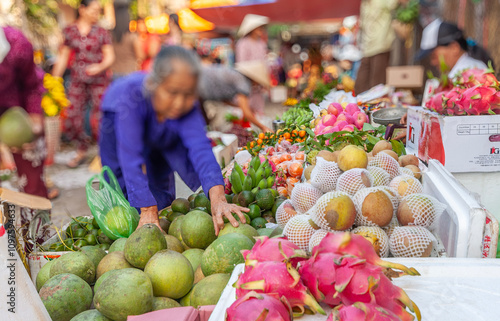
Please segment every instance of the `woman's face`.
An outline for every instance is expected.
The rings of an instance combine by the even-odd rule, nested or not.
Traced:
[[[98,0],[92,2],[87,6],[81,6],[79,9],[79,13],[81,17],[87,20],[93,24],[98,23],[101,12],[101,6]]]
[[[152,101],[154,109],[157,115],[158,120],[162,122],[168,119],[177,119],[190,112],[197,97],[196,92],[197,82],[197,78],[190,73],[190,68],[185,63],[175,62],[176,66],[174,72],[161,83],[153,93]]]
[[[430,59],[430,64],[438,69],[440,68],[440,60],[442,59],[446,65],[450,70],[453,68],[457,61],[463,53],[460,46],[456,41],[446,46],[439,46],[434,49],[431,54]]]

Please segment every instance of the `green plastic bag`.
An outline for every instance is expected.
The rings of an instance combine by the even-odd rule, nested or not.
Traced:
[[[90,209],[102,232],[111,239],[115,240],[119,238],[127,238],[134,232],[138,225],[139,219],[139,215],[136,209],[130,206],[123,193],[114,174],[108,166],[103,166],[101,173],[90,178],[86,185],[87,202]]]

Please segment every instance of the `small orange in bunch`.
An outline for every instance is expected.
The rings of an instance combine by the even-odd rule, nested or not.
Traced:
[[[286,132],[288,133],[284,133],[283,136],[285,139],[290,139],[291,136],[290,133]]]
[[[258,140],[257,138],[257,143],[258,145],[262,145],[263,141],[260,137]]]
[[[255,145],[255,141],[251,141],[253,142],[250,142],[250,146],[252,149]]]
[[[305,155],[303,151],[300,151],[295,154],[295,159],[298,160],[303,160],[305,159]]]
[[[291,176],[292,176],[297,178],[302,176],[303,168],[301,164],[299,163],[293,163],[289,166],[288,171]]]
[[[306,135],[306,131],[305,130],[301,130],[300,132],[299,130],[299,137],[304,138]]]
[[[292,133],[291,137],[292,136],[293,137],[297,137],[298,135],[298,131],[297,130],[293,130]]]
[[[282,154],[280,157],[280,162],[283,162],[292,160],[292,156],[289,154]]]
[[[261,132],[260,134],[259,132],[258,138],[260,139],[264,139],[265,138],[265,134]]]
[[[268,159],[276,165],[280,164],[281,163],[280,158],[279,156],[272,156]]]

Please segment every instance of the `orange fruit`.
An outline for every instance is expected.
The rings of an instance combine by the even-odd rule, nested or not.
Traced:
[[[287,197],[288,195],[288,193],[287,188],[280,186],[281,187],[277,187],[277,190],[280,196]]]
[[[257,138],[257,143],[258,145],[262,145],[263,141],[260,137],[258,140]]]
[[[299,163],[293,163],[289,166],[288,170],[290,175],[294,177],[301,177],[303,170],[303,168],[301,164]]]
[[[291,137],[290,133],[284,133],[283,136],[285,139],[289,139]]]
[[[297,130],[293,130],[292,132],[292,136],[297,136],[298,135],[298,131]]]
[[[255,145],[255,141],[253,141],[250,143],[250,146],[252,149]]]
[[[281,163],[280,158],[279,156],[272,156],[268,159],[276,165],[280,164]]]
[[[264,139],[265,138],[265,134],[263,133],[259,133],[258,138],[260,139]]]
[[[305,156],[304,152],[297,152],[295,155],[295,159],[298,160],[304,160]]]
[[[288,172],[288,164],[285,164],[280,162],[280,163],[276,165],[276,169],[278,170],[282,169],[285,174],[289,173]]]
[[[299,130],[299,137],[304,138],[306,134],[306,131],[305,130],[301,130],[300,132]]]
[[[280,162],[283,162],[292,160],[292,158],[290,154],[284,154],[280,156]]]

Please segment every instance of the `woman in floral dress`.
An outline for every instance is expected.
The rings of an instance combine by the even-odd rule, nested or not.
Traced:
[[[99,0],[82,0],[78,12],[78,18],[75,24],[70,25],[64,29],[64,44],[57,62],[54,68],[54,76],[61,77],[66,68],[71,51],[75,54],[74,62],[71,69],[71,78],[68,90],[68,97],[72,104],[67,110],[67,118],[63,127],[69,138],[77,142],[77,155],[67,165],[73,168],[78,166],[85,161],[86,153],[92,138],[86,132],[84,127],[85,121],[85,109],[89,100],[91,104],[90,117],[90,124],[93,135],[97,137],[97,129],[99,121],[99,109],[101,98],[110,80],[107,70],[113,64],[115,57],[109,32],[97,25],[101,10]]]

